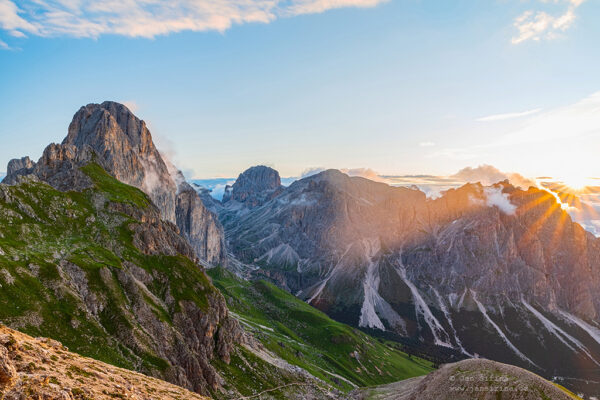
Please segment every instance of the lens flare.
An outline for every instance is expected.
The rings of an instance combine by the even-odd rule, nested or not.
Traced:
[[[579,192],[583,191],[588,187],[593,186],[599,182],[594,182],[594,179],[583,176],[577,175],[572,175],[570,176],[565,176],[560,179],[565,186],[575,191]]]

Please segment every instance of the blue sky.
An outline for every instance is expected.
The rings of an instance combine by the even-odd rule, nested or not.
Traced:
[[[135,0],[95,2],[84,0],[50,0],[26,1],[0,0],[0,166],[17,156],[29,155],[37,159],[47,143],[61,141],[74,112],[83,104],[108,100],[125,102],[148,123],[159,146],[190,178],[233,177],[250,165],[266,164],[277,168],[283,176],[298,176],[309,168],[369,168],[381,174],[426,174],[449,175],[464,167],[491,164],[504,171],[518,172],[529,177],[548,175],[566,178],[600,176],[597,152],[600,147],[600,54],[597,43],[600,38],[600,2],[576,0],[442,0],[331,0],[241,1],[173,0],[169,9]]]

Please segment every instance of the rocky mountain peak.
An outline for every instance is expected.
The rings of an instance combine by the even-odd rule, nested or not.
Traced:
[[[107,171],[123,182],[143,189],[163,212],[164,218],[172,222],[175,222],[175,194],[177,190],[174,180],[169,173],[168,167],[154,144],[151,135],[144,122],[138,118],[125,106],[115,102],[107,101],[100,104],[89,104],[79,109],[69,126],[67,137],[63,140],[62,145],[72,145],[79,149],[90,146],[100,158],[100,162]]]
[[[108,133],[115,133],[122,139],[126,140],[127,144],[135,148],[139,151],[145,151],[150,152],[156,150],[152,141],[152,138],[144,122],[135,116],[125,105],[110,101],[106,101],[101,104],[89,104],[80,108],[74,116],[69,128],[68,135],[62,143],[80,145],[84,143],[92,144],[94,139],[100,139],[109,138]],[[118,127],[120,131],[105,128],[109,127],[114,128],[114,123]],[[97,129],[103,126],[97,124],[104,124],[104,129]],[[96,136],[91,139],[90,136]]]
[[[233,185],[231,191],[231,196],[225,196],[224,201],[234,200],[241,203],[245,203],[249,207],[255,207],[263,204],[271,199],[281,192],[282,188],[279,173],[275,169],[261,165],[249,168],[241,174]]]
[[[18,183],[21,176],[32,175],[61,191],[88,189],[92,183],[78,168],[92,162],[98,163],[110,174],[122,182],[143,190],[150,198],[160,211],[162,219],[177,224],[182,234],[190,243],[200,258],[211,264],[225,264],[225,246],[222,228],[216,216],[205,208],[200,199],[186,183],[180,171],[161,155],[153,141],[152,136],[145,123],[133,114],[125,105],[110,101],[106,101],[100,104],[89,104],[80,108],[75,114],[69,126],[67,135],[61,144],[50,144],[36,164],[27,157],[10,161],[3,183],[12,184]]]
[[[17,172],[25,169],[26,170],[32,169],[36,164],[27,156],[18,159],[14,159],[9,162],[7,168],[7,175],[11,175]]]

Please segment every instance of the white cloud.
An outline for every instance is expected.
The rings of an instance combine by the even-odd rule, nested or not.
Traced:
[[[514,215],[518,207],[510,202],[509,196],[507,193],[503,193],[501,187],[495,187],[493,186],[484,188],[483,194],[483,198],[472,196],[471,195],[469,199],[472,204],[478,206],[497,207],[504,213],[510,215]]]
[[[527,190],[531,186],[537,186],[537,183],[533,180],[525,177],[520,174],[511,172],[503,172],[491,165],[484,164],[474,168],[472,167],[467,167],[462,169],[451,177],[458,181],[475,183],[478,182],[484,185],[492,185],[501,181],[507,180],[512,184]]]
[[[230,180],[229,182],[216,184],[212,189],[211,187],[211,196],[216,199],[221,200],[222,200],[225,190],[226,186],[230,186],[234,184],[236,180]]]
[[[431,141],[427,141],[423,142],[420,142],[419,145],[421,147],[430,147],[435,146],[435,143]]]
[[[300,175],[300,179],[305,178],[310,176],[315,175],[326,170],[326,168],[322,167],[312,167],[314,168],[309,168],[304,170]]]
[[[0,28],[7,31],[15,36],[23,35],[23,30],[32,33],[37,33],[38,31],[36,26],[20,16],[19,14],[25,12],[19,9],[11,0],[0,0]]]
[[[379,182],[386,182],[387,184],[387,179],[379,174],[379,173],[369,168],[340,168],[339,171],[352,177],[357,176]],[[321,167],[315,167],[304,170],[301,174],[300,178],[302,179],[310,176],[315,175],[328,169],[327,168]]]
[[[492,147],[519,144],[547,142],[554,140],[564,138],[568,138],[572,139],[590,134],[598,134],[600,131],[600,92],[595,92],[589,96],[572,104],[540,113],[527,120],[520,128],[507,134],[491,144]]]
[[[510,202],[509,196],[507,193],[503,193],[501,187],[489,187],[484,190],[486,197],[486,204],[490,207],[497,206],[503,213],[510,215],[514,215],[517,207]]]
[[[537,41],[544,39],[554,39],[567,30],[574,24],[576,17],[575,10],[586,0],[557,0],[552,3],[566,3],[566,10],[556,15],[551,15],[544,11],[536,11],[530,10],[526,11],[515,19],[513,24],[519,33],[511,39],[512,43],[517,44],[530,40]],[[542,2],[548,3],[547,0]]]
[[[369,168],[352,168],[350,169],[341,169],[340,171],[350,176],[356,176],[365,178],[371,180],[381,182],[386,182],[386,179],[382,177],[375,171]]]
[[[580,170],[588,170],[600,175],[597,165],[592,162],[596,159],[589,156],[596,142],[600,141],[600,90],[571,104],[535,113],[521,120],[513,121],[507,126],[502,126],[496,132],[492,138],[478,143],[470,143],[462,147],[444,148],[433,152],[427,156],[436,159],[443,158],[466,161],[494,159],[499,152],[507,153],[513,151],[517,153],[527,149],[530,150],[529,159],[532,165],[537,162],[535,169],[543,164],[547,173],[557,175],[573,174]],[[573,147],[572,143],[576,143],[585,140],[590,146]],[[558,166],[564,170],[563,174],[556,171]],[[566,152],[564,146],[569,146],[571,150]],[[565,168],[575,169],[566,172]],[[530,167],[524,168],[521,163],[520,169],[526,169]],[[560,163],[555,162],[560,159]]]
[[[130,101],[132,100],[128,101],[123,101],[122,104],[126,106],[132,113],[136,113],[139,109],[139,108],[138,104],[134,101]]]
[[[374,7],[383,1],[381,0],[296,0],[289,6],[284,14],[293,15],[320,13],[331,9],[347,7],[360,7],[358,8]]]
[[[18,8],[12,0],[0,0],[0,28],[16,36],[27,34],[50,36],[98,37],[105,34],[115,34],[130,37],[139,37],[152,38],[156,36],[183,31],[225,31],[235,24],[252,23],[267,23],[281,17],[288,17],[304,14],[319,13],[332,9],[346,7],[373,7],[387,0],[172,0],[166,1],[144,0],[25,0],[20,2]]]
[[[476,121],[481,122],[488,122],[505,120],[519,118],[527,116],[538,113],[543,109],[540,108],[530,110],[521,112],[516,112],[499,114],[495,114],[483,117],[476,119]]]

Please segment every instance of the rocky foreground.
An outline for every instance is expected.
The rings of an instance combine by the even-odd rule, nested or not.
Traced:
[[[45,338],[34,338],[0,325],[0,398],[7,400],[26,399],[62,400],[73,399],[112,399],[116,398],[129,399],[207,399],[207,398],[161,380],[123,369],[72,353],[59,342]]]
[[[454,400],[493,400],[497,399],[508,400],[572,400],[580,398],[567,390],[548,381],[535,374],[521,368],[484,359],[471,359],[445,365],[428,375],[377,387],[357,390],[350,394],[350,398],[354,400]]]

